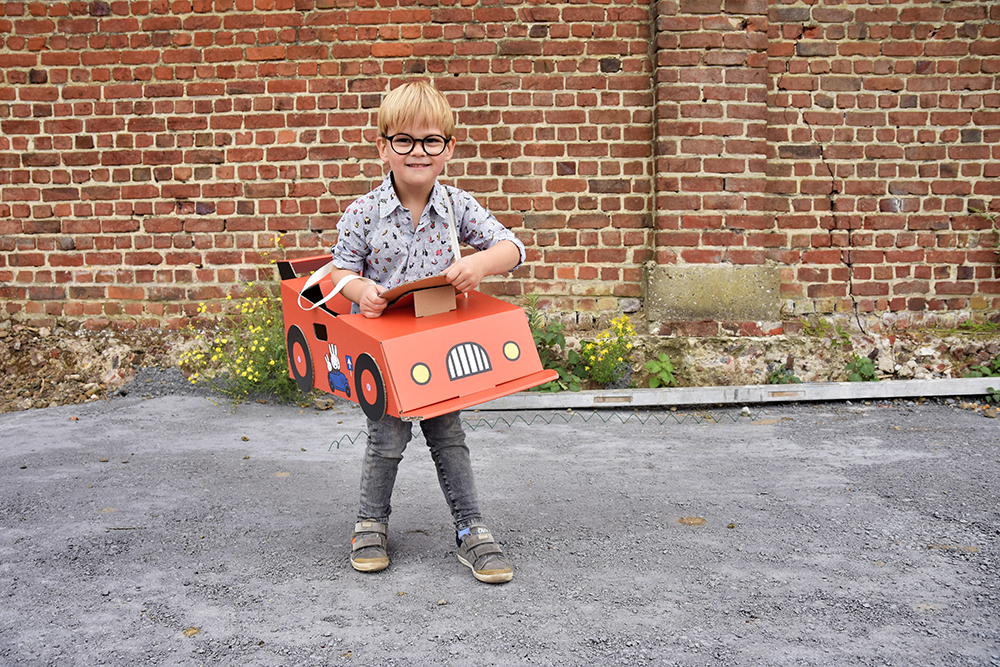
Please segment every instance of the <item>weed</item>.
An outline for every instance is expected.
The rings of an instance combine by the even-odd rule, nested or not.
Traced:
[[[205,385],[239,403],[256,396],[270,396],[282,402],[290,402],[301,393],[289,375],[280,297],[275,297],[271,288],[251,283],[247,287],[245,297],[234,303],[230,295],[223,304],[223,312],[217,316],[209,316],[207,306],[200,303],[198,312],[214,323],[214,333],[195,332],[199,345],[181,356],[179,364],[188,375],[189,382]]]
[[[869,382],[878,381],[878,378],[874,362],[869,358],[853,354],[851,360],[846,366],[845,370],[849,381],[854,382]]]
[[[1000,377],[1000,355],[999,355],[986,364],[972,365],[965,374],[966,378]]]
[[[543,368],[554,370],[558,373],[558,378],[531,390],[541,392],[580,391],[586,376],[581,357],[575,350],[566,350],[566,343],[562,324],[546,319],[537,306],[537,295],[528,295],[526,310],[528,322]]]
[[[616,382],[629,372],[635,330],[626,314],[611,321],[610,327],[600,332],[595,341],[583,343],[582,350],[585,371],[596,385],[605,386]]]
[[[765,384],[797,384],[803,382],[792,371],[784,366],[779,366],[781,367],[771,369],[768,374],[767,378],[765,380]]]
[[[850,333],[839,324],[833,325],[825,318],[821,318],[817,321],[806,320],[803,323],[804,332],[809,336],[829,338],[833,347],[846,348],[851,347],[851,342]]]
[[[963,377],[970,378],[995,377],[1000,377],[1000,354],[986,364],[973,365],[969,367]],[[986,402],[1000,403],[1000,390],[988,386],[985,398]]]
[[[646,362],[644,367],[651,375],[649,382],[651,388],[665,387],[676,384],[675,378],[673,374],[674,368],[669,356],[665,353],[661,352],[656,359]]]
[[[956,330],[963,333],[982,334],[992,334],[997,333],[1000,328],[1000,323],[996,323],[988,321],[977,323],[970,321],[966,321],[957,326]]]

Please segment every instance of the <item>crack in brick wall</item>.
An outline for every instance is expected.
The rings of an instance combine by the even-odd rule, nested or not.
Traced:
[[[775,77],[772,112],[772,139],[776,145],[775,177],[786,178],[784,193],[807,230],[809,216],[819,221],[810,246],[828,245],[842,252],[801,262],[795,272],[800,284],[789,286],[795,297],[790,312],[853,313],[860,329],[879,321],[894,326],[936,322],[940,313],[960,313],[963,318],[992,318],[997,308],[996,254],[983,252],[994,240],[987,219],[969,214],[981,196],[984,209],[997,208],[995,178],[998,172],[992,145],[997,138],[998,15],[996,8],[979,2],[899,3],[892,6],[843,2],[811,7],[803,3],[771,3],[769,10],[769,70]],[[803,201],[806,195],[824,195],[832,204],[830,225],[822,224],[821,203]],[[965,253],[941,251],[963,241],[968,244]],[[821,178],[831,180],[830,193],[819,192]],[[842,264],[847,273],[834,280],[835,264]],[[817,146],[815,155],[807,155],[809,139]],[[778,175],[783,156],[790,169]],[[828,228],[829,238],[817,233]]]

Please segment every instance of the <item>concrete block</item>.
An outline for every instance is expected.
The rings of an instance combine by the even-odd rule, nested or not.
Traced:
[[[745,321],[776,320],[780,318],[780,294],[779,271],[777,267],[757,265],[749,266],[721,264],[720,265],[658,266],[646,269],[646,312],[649,322],[689,321],[711,320],[718,321]]]

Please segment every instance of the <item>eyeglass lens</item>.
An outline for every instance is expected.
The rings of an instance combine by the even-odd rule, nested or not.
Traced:
[[[406,155],[413,151],[414,147],[419,142],[422,146],[425,153],[429,155],[434,156],[441,154],[444,150],[447,144],[447,140],[443,137],[438,135],[430,135],[421,139],[417,139],[406,134],[396,134],[389,138],[390,144],[392,148],[397,154]]]

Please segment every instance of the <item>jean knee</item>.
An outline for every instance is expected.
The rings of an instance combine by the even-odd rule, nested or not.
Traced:
[[[369,436],[367,446],[367,450],[370,454],[383,458],[400,459],[402,455],[412,437],[411,424],[387,416],[377,422],[368,421]]]
[[[442,446],[460,446],[465,444],[465,432],[461,425],[460,414],[456,412],[440,416],[424,422],[421,426],[429,447]]]

